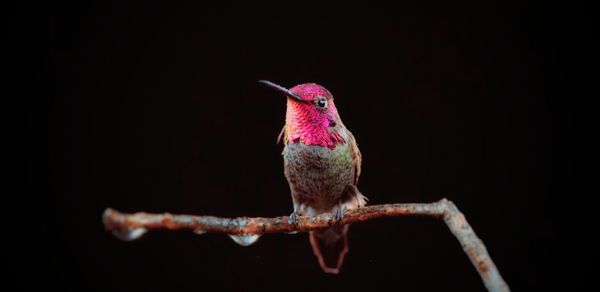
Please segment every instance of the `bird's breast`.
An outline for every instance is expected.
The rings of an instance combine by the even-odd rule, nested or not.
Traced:
[[[346,186],[353,183],[354,173],[355,169],[353,165],[352,156],[350,148],[347,144],[340,144],[333,149],[315,145],[308,145],[301,143],[287,143],[283,152],[285,175],[288,181],[293,197],[301,203],[306,204],[319,211],[326,212],[338,203]]]

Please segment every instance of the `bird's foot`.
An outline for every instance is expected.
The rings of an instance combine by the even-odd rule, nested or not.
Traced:
[[[345,215],[345,208],[344,204],[340,202],[337,209],[333,215],[332,217],[332,221],[336,222],[340,222],[344,219]]]
[[[298,225],[299,219],[299,214],[295,211],[289,215],[288,224]]]

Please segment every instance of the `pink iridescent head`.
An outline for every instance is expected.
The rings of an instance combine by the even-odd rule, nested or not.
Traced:
[[[334,148],[337,143],[343,142],[343,138],[335,131],[335,127],[341,123],[340,118],[334,103],[332,94],[324,87],[314,83],[307,83],[298,85],[293,87],[289,90],[271,82],[261,80],[260,82],[265,84],[288,97],[287,102],[286,123],[285,134],[287,141],[294,143],[298,142],[302,142],[309,145],[319,145]]]

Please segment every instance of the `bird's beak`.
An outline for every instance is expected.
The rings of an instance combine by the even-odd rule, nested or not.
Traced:
[[[286,88],[269,81],[265,80],[259,80],[259,83],[265,84],[266,85],[277,92],[281,93],[289,97],[301,102],[306,102],[301,97],[293,93],[288,89],[286,89]]]

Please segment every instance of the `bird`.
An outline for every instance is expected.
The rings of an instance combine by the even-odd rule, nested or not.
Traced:
[[[289,217],[290,223],[298,224],[298,216],[311,216],[330,214],[332,220],[342,221],[345,211],[364,207],[368,199],[358,190],[357,185],[361,172],[362,156],[354,136],[343,123],[335,105],[333,96],[329,90],[317,83],[306,83],[297,85],[289,89],[267,80],[260,80],[259,82],[287,97],[285,124],[277,139],[278,143],[282,141],[284,145],[282,153],[284,165],[284,174],[289,185],[293,204],[293,211]],[[338,274],[343,264],[345,256],[348,251],[348,225],[336,224],[327,228],[309,232],[309,241],[320,266],[325,273]]]

